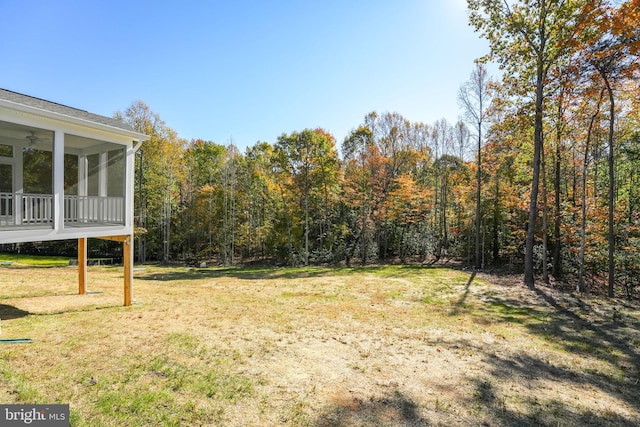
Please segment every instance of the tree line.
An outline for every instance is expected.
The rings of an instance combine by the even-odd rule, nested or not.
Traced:
[[[443,119],[431,124],[409,121],[397,113],[371,113],[340,143],[341,153],[332,135],[321,129],[307,129],[281,135],[275,143],[260,142],[241,153],[232,145],[224,146],[206,141],[182,141],[140,102],[119,116],[152,137],[140,154],[138,220],[140,231],[139,256],[160,259],[217,259],[222,265],[251,259],[290,264],[376,262],[461,258],[478,268],[491,264],[510,264],[523,270],[525,282],[531,287],[538,272],[543,280],[573,276],[579,291],[605,283],[609,296],[618,288],[631,293],[638,280],[639,219],[638,206],[638,120],[638,55],[640,44],[640,1],[468,0],[470,24],[490,43],[491,52],[477,63],[468,81],[463,83],[458,94],[463,120],[452,125]],[[491,80],[482,61],[495,61],[502,69],[501,81]]]
[[[329,264],[362,265],[381,262],[432,262],[453,257],[476,268],[505,265],[524,273],[525,284],[533,287],[535,279],[550,281],[550,277],[574,283],[578,290],[637,296],[640,291],[640,90],[638,85],[640,41],[640,0],[615,1],[557,0],[468,0],[470,24],[490,43],[490,53],[477,61],[467,82],[462,82],[458,95],[462,118],[455,124],[442,119],[432,123],[412,122],[396,112],[370,112],[340,143],[325,129],[304,129],[282,134],[274,143],[260,141],[241,152],[234,145],[196,139],[186,142],[141,100],[114,116],[150,136],[136,157],[136,240],[138,260],[195,263],[208,259],[224,265],[254,261],[290,265]],[[502,75],[492,79],[484,64],[489,61],[499,64]]]

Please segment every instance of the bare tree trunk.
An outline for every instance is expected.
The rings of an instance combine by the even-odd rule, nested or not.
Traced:
[[[534,274],[533,253],[535,238],[537,211],[537,201],[539,185],[541,156],[541,151],[543,143],[542,137],[543,125],[542,117],[543,107],[544,71],[543,65],[540,62],[537,67],[536,99],[535,104],[534,143],[534,154],[532,167],[533,173],[529,209],[529,218],[526,237],[524,267],[524,282],[530,288],[534,288],[535,283]]]
[[[305,195],[305,233],[304,231],[305,237],[305,250],[304,265],[308,267],[309,257],[309,201],[309,197],[308,184],[306,184]]]
[[[581,220],[580,243],[579,268],[577,292],[586,292],[585,277],[585,260],[586,238],[586,216],[587,212],[586,207],[587,180],[588,166],[588,157],[591,137],[595,121],[600,112],[600,108],[604,93],[604,88],[600,94],[596,111],[592,116],[590,120],[587,135],[584,154],[582,176],[581,201]]]
[[[440,225],[441,221],[439,217],[439,199],[438,195],[440,190],[438,189],[439,182],[438,178],[439,174],[436,170],[435,172],[434,181],[434,198],[435,196],[434,204],[434,218],[436,229],[436,260],[439,260],[441,256],[441,239],[442,237],[440,233],[441,229]],[[436,162],[438,158],[437,155],[437,144],[436,147]]]
[[[548,265],[547,261],[548,257],[548,206],[546,182],[546,168],[544,150],[544,145],[541,150],[541,165],[542,185],[543,219],[543,240],[542,263],[542,271],[544,283],[549,283]]]
[[[488,78],[486,70],[480,62],[476,62],[476,67],[472,73],[469,82],[459,90],[458,98],[465,111],[465,118],[476,127],[477,135],[477,154],[476,198],[475,221],[475,269],[480,269],[483,264],[482,259],[484,255],[482,250],[481,233],[481,216],[482,160],[482,155],[481,151],[483,134],[482,133],[484,120],[486,115],[485,106],[491,102],[491,98],[487,89],[490,82]]]
[[[237,171],[237,158],[238,154],[237,149],[232,141],[227,148],[228,156],[229,182],[229,212],[230,220],[229,251],[230,263],[232,266],[235,262],[235,249],[236,251],[235,243],[237,219],[236,204],[237,178],[238,180]]]
[[[441,200],[442,206],[442,231],[442,235],[443,237],[442,242],[442,246],[445,250],[445,256],[448,256],[448,250],[449,242],[448,244],[447,219],[447,204],[448,180],[448,176],[445,175],[441,188],[442,188],[442,195]]]
[[[553,261],[552,273],[556,279],[560,278],[562,274],[562,262],[561,257],[562,253],[561,226],[561,190],[560,185],[561,175],[560,171],[561,167],[561,150],[564,116],[564,92],[562,92],[558,105],[558,124],[556,130],[555,170],[554,185],[555,198],[554,227],[554,238]]]
[[[142,188],[143,180],[143,149],[139,149],[139,154],[138,187],[138,226],[141,228],[146,228],[146,211],[143,200],[143,186]],[[138,262],[142,263],[146,263],[146,240],[145,233],[141,233],[138,238],[137,249],[138,247]]]
[[[367,208],[366,191],[367,185],[366,178],[363,178],[361,190],[362,196],[362,218],[361,241],[361,262],[362,266],[366,266],[367,258],[367,239],[366,226],[367,220],[369,213]],[[365,164],[365,160],[363,156],[362,161],[362,169],[364,172]]]
[[[163,245],[163,264],[168,264],[170,260],[170,238],[171,216],[171,203],[169,198],[167,202],[166,200],[163,207],[163,225],[162,229]]]
[[[481,242],[480,238],[481,206],[481,169],[482,165],[481,158],[482,128],[482,122],[478,122],[477,160],[477,168],[476,191],[476,201],[475,224],[475,267],[478,271],[481,267]],[[482,111],[482,106],[479,107]]]
[[[614,223],[614,195],[615,184],[614,169],[614,137],[615,109],[614,94],[605,72],[601,72],[608,93],[610,106],[609,129],[608,141],[609,145],[608,162],[609,175],[608,214],[608,297],[613,298],[615,293],[614,288],[614,258],[615,246]]]
[[[223,264],[226,265],[228,264],[227,254],[228,246],[228,190],[227,192],[228,184],[228,172],[225,167],[225,169],[223,172],[223,226],[222,259]]]

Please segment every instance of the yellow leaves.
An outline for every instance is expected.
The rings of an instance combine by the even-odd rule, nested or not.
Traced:
[[[393,185],[394,189],[390,192],[385,204],[388,219],[394,221],[398,221],[402,224],[407,224],[419,222],[426,216],[430,208],[431,192],[425,188],[419,187],[410,175],[403,175],[393,180]]]
[[[206,184],[199,188],[198,192],[202,195],[208,195],[215,192],[216,190],[216,188],[209,184]]]
[[[142,227],[134,226],[134,234],[136,237],[140,237],[145,235],[149,232],[148,231],[146,228]]]

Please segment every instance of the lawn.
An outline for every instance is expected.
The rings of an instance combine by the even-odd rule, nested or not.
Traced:
[[[135,272],[133,307],[122,307],[122,268],[89,266],[89,295],[77,296],[77,274],[73,267],[27,267],[14,265],[1,267],[0,308],[2,339],[31,338],[32,344],[0,344],[0,403],[69,403],[73,426],[146,426],[165,425],[294,426],[549,425],[640,425],[640,309],[619,300],[579,297],[546,286],[527,291],[517,277],[484,275],[441,268],[388,266],[364,268],[232,269],[195,269],[149,266]]]
[[[38,266],[42,267],[49,266],[65,266],[69,265],[70,257],[50,256],[36,256],[20,254],[14,254],[0,253],[0,266]]]

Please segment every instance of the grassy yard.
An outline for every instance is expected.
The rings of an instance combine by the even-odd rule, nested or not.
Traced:
[[[89,295],[78,296],[76,269],[69,267],[38,268],[12,265],[1,267],[0,308],[2,339],[31,338],[32,344],[0,344],[0,403],[70,403],[72,426],[153,426],[160,425],[301,426],[542,425],[640,425],[640,310],[619,300],[580,298],[545,287],[527,291],[516,277],[495,277],[439,268],[407,267],[264,269],[195,269],[149,266],[135,272],[134,307],[122,307],[122,269],[117,267],[89,267]]]
[[[41,256],[37,256],[18,254],[12,254],[0,253],[0,266],[38,266],[42,267],[63,266],[69,265],[70,257],[48,256],[47,257]]]

